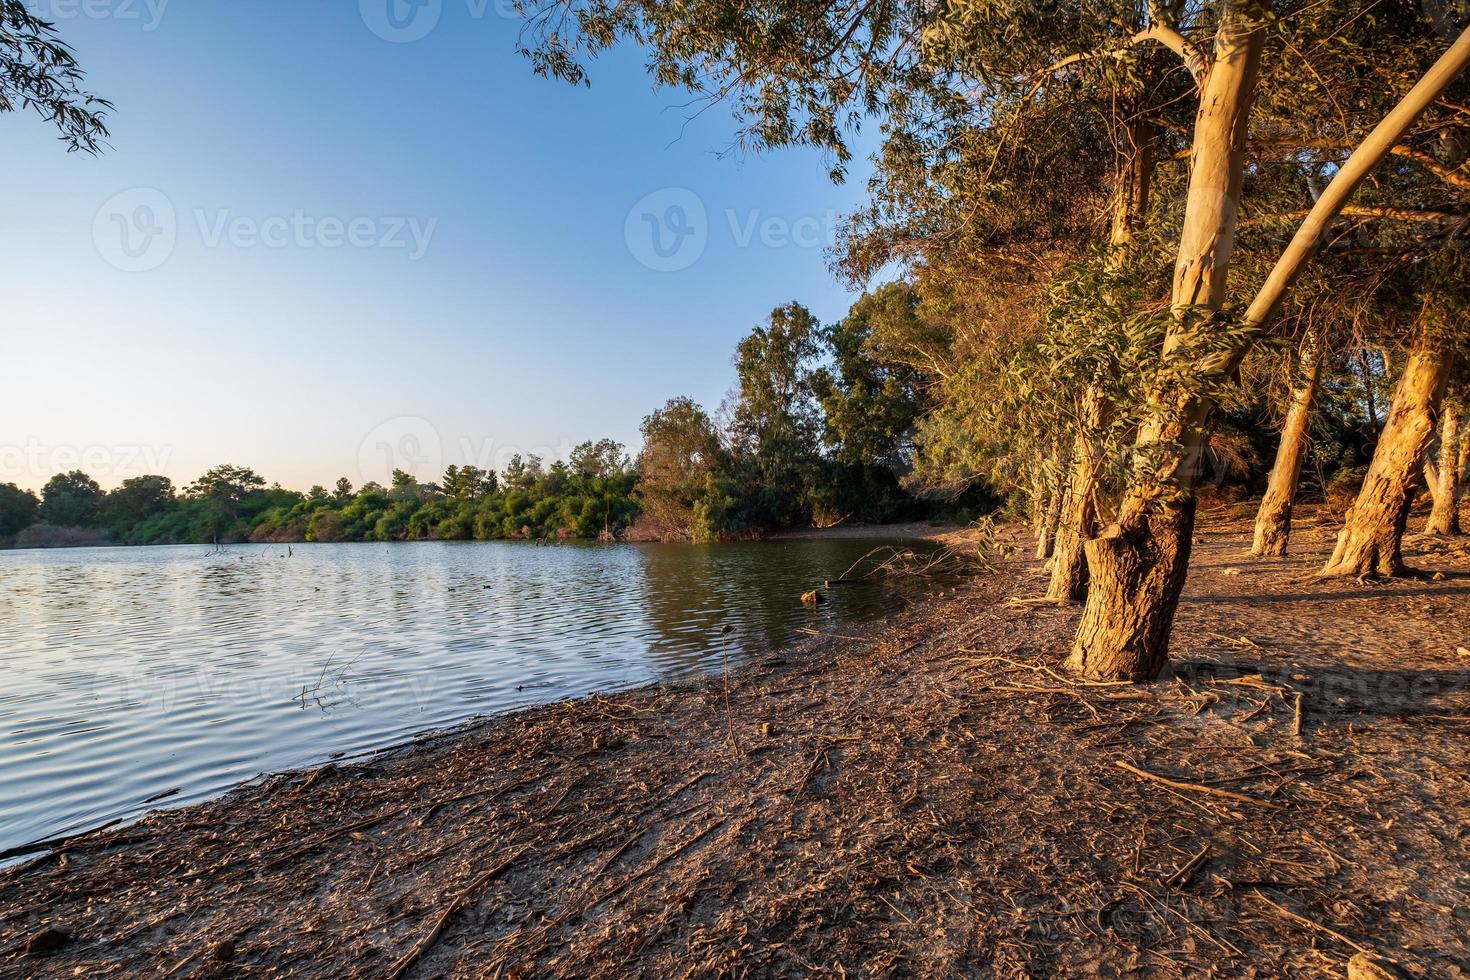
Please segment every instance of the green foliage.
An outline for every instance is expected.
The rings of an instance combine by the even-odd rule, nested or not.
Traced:
[[[54,24],[32,14],[23,0],[0,0],[0,112],[29,109],[54,126],[68,149],[97,153],[108,135],[104,117],[113,104],[82,89],[83,73],[68,46],[58,38]]]
[[[688,398],[680,396],[644,418],[641,427],[643,446],[637,461],[639,477],[637,492],[641,508],[640,535],[665,540],[713,540],[723,531],[724,516],[734,503],[719,485],[718,476],[728,470],[729,460],[721,445],[719,434],[705,410]]]
[[[34,494],[20,488],[13,483],[0,484],[0,539],[8,538],[37,521],[40,503]]]
[[[100,518],[102,523],[110,527],[121,530],[149,519],[169,509],[175,502],[175,492],[171,479],[157,475],[145,475],[126,479],[118,488],[107,493],[102,501]]]
[[[42,489],[39,516],[45,523],[60,527],[80,527],[92,524],[103,499],[103,494],[97,482],[81,470],[74,470],[67,473],[58,473],[49,480]]]
[[[484,470],[472,465],[461,467],[452,464],[446,468],[442,478],[440,488],[445,495],[456,499],[473,500],[495,492],[498,488],[498,478],[493,470]]]
[[[822,337],[831,353],[832,365],[819,368],[811,375],[810,384],[823,412],[823,442],[835,461],[848,466],[879,465],[903,474],[909,466],[913,428],[923,407],[924,377],[910,365],[879,360],[875,337],[896,332],[890,325],[897,321],[906,325],[916,317],[917,297],[905,283],[892,283],[861,297],[844,319],[824,329]]]
[[[735,360],[737,383],[729,435],[737,464],[737,479],[746,485],[744,494],[751,510],[748,522],[784,526],[799,522],[810,509],[804,491],[815,483],[822,419],[811,385],[811,370],[819,351],[820,324],[805,307],[793,302],[772,310],[767,325],[757,328],[737,345]]]

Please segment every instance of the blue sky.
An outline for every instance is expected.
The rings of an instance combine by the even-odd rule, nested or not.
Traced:
[[[162,472],[182,484],[215,462],[234,461],[288,486],[385,478],[391,461],[428,475],[445,463],[501,464],[513,450],[557,456],[579,440],[609,436],[635,447],[640,418],[672,396],[687,393],[713,410],[730,383],[732,346],[775,305],[798,298],[826,322],[841,316],[853,298],[830,279],[823,250],[836,217],[860,204],[867,165],[855,165],[846,186],[831,185],[822,156],[809,150],[722,157],[736,130],[727,108],[716,107],[687,123],[686,93],[652,89],[640,50],[620,50],[594,63],[590,90],[535,77],[515,50],[518,21],[498,15],[495,0],[365,0],[196,3],[162,0],[38,0],[32,8],[55,21],[89,73],[89,87],[116,102],[110,151],[98,158],[66,153],[42,123],[15,113],[0,117],[7,151],[3,162],[6,383],[0,387],[0,480],[38,488],[53,471],[81,465],[108,487],[140,472]]]

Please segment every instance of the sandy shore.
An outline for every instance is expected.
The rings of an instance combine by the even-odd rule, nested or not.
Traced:
[[[1042,590],[1039,565],[1020,556],[955,592],[916,605],[870,635],[828,636],[770,656],[731,678],[551,704],[376,761],[280,775],[203,805],[158,813],[133,826],[86,837],[0,876],[0,970],[9,975],[329,976],[334,977],[624,975],[1338,976],[1359,947],[1399,956],[1408,976],[1467,977],[1470,965],[1470,649],[1470,546],[1414,540],[1409,559],[1444,576],[1374,585],[1315,579],[1329,529],[1305,527],[1289,560],[1249,561],[1243,523],[1206,525],[1175,635],[1176,678],[1147,688],[1081,685],[1052,669],[1069,642],[1077,610],[1005,601]]]

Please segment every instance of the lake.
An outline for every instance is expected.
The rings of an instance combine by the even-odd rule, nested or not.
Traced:
[[[856,630],[905,601],[890,581],[833,588],[829,604],[812,611],[800,605],[799,594],[842,571],[883,541],[830,539],[693,546],[443,542],[291,545],[238,545],[215,552],[205,546],[0,552],[0,849],[208,797],[261,773],[306,766],[392,744],[412,735],[519,707],[708,671],[787,645],[812,629]]]

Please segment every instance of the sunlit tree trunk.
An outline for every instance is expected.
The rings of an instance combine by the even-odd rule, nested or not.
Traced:
[[[1114,679],[1153,680],[1166,664],[1167,641],[1186,574],[1195,513],[1193,490],[1211,406],[1198,394],[1174,389],[1153,392],[1154,419],[1140,430],[1135,466],[1139,470],[1122,502],[1116,523],[1085,544],[1091,584],[1068,666],[1086,675]],[[1179,360],[1218,330],[1213,318],[1224,305],[1227,268],[1235,240],[1248,119],[1258,75],[1268,5],[1257,1],[1228,5],[1216,36],[1214,62],[1202,86],[1195,125],[1189,186],[1171,297],[1176,321],[1165,339],[1164,357]]]
[[[1459,481],[1455,489],[1455,507],[1457,516],[1467,487],[1470,483],[1470,432],[1462,431],[1458,462]]]
[[[1430,484],[1434,499],[1424,533],[1435,535],[1457,535],[1462,533],[1459,517],[1459,487],[1462,476],[1460,468],[1460,443],[1459,412],[1453,404],[1445,404],[1441,413],[1439,463],[1436,482]]]
[[[1324,575],[1355,576],[1374,574],[1394,576],[1404,573],[1400,544],[1418,482],[1426,448],[1433,434],[1435,415],[1448,378],[1451,357],[1425,330],[1409,357],[1362,488],[1349,511],[1332,556],[1322,571]]]
[[[1047,598],[1061,602],[1080,600],[1086,596],[1088,578],[1084,550],[1085,541],[1095,534],[1098,516],[1096,510],[1100,457],[1099,434],[1103,421],[1106,398],[1098,386],[1090,386],[1084,394],[1081,427],[1075,439],[1073,463],[1065,505],[1061,514],[1053,554]]]
[[[1311,418],[1321,371],[1321,354],[1316,332],[1309,332],[1303,340],[1298,368],[1298,378],[1285,419],[1276,457],[1256,519],[1252,554],[1259,556],[1280,556],[1286,554],[1295,495],[1309,439]]]
[[[1057,535],[1057,529],[1063,507],[1065,492],[1063,488],[1055,487],[1048,492],[1045,498],[1045,504],[1037,530],[1036,559],[1045,560],[1052,556]]]
[[[1047,597],[1057,602],[1079,601],[1086,597],[1088,576],[1084,545],[1096,532],[1098,481],[1102,453],[1101,432],[1110,411],[1107,397],[1096,383],[1084,391],[1080,424],[1074,443],[1072,468],[1066,501],[1060,519],[1053,554]],[[1130,147],[1114,199],[1110,236],[1110,264],[1114,269],[1123,262],[1124,252],[1147,214],[1154,164],[1154,136],[1152,124],[1140,119],[1128,128]]]

